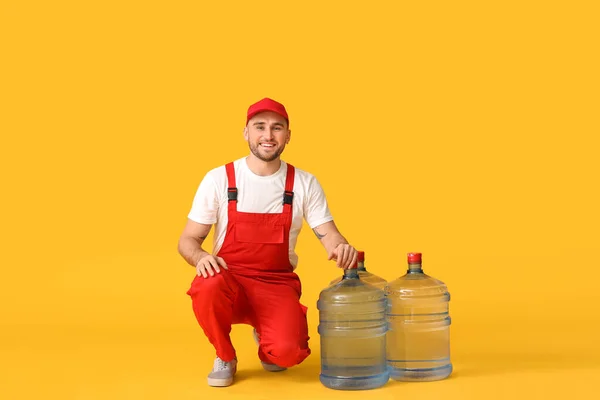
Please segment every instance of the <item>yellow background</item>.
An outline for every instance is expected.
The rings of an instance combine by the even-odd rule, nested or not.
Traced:
[[[562,398],[594,398],[600,370],[598,270],[600,266],[599,123],[598,11],[593,1],[545,2],[229,2],[4,1],[0,6],[0,166],[1,170],[0,397],[69,399],[330,398]],[[292,137],[283,159],[316,175],[325,189],[334,218],[345,237],[366,253],[368,269],[389,280],[404,274],[407,251],[422,251],[425,271],[448,284],[451,294],[453,376],[446,381],[412,384],[391,382],[382,389],[357,394],[327,390],[319,382],[318,294],[339,273],[309,229],[303,230],[297,247],[304,302],[309,308],[312,355],[301,365],[278,375],[262,372],[248,326],[235,326],[232,335],[240,356],[239,378],[232,388],[216,389],[205,385],[214,353],[194,319],[186,292],[195,271],[177,254],[177,241],[201,178],[207,170],[248,153],[242,134],[247,105],[267,95],[284,103],[290,113]]]

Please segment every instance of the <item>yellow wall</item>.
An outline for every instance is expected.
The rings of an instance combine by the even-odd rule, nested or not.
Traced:
[[[166,341],[204,340],[193,318],[186,291],[195,271],[177,254],[177,241],[201,177],[210,169],[248,153],[242,134],[247,105],[267,95],[284,103],[291,117],[292,139],[283,159],[318,176],[340,230],[356,247],[366,252],[368,269],[390,280],[404,274],[407,251],[422,251],[426,272],[447,283],[451,292],[453,354],[531,351],[542,354],[550,348],[570,354],[598,354],[597,340],[600,264],[598,161],[598,98],[597,19],[590,4],[446,2],[394,6],[380,2],[332,6],[327,2],[222,4],[122,2],[57,2],[2,4],[0,15],[2,42],[0,166],[2,170],[0,324],[8,349],[12,340],[31,340],[52,331],[56,338],[42,345],[53,347],[84,341],[85,333],[109,330],[117,337],[140,331],[175,332]],[[307,226],[297,247],[314,354],[318,357],[316,300],[321,289],[339,273]],[[202,373],[211,366],[210,348],[203,343]]]

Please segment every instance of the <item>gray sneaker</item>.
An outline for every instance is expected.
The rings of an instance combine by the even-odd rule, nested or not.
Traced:
[[[225,362],[218,357],[217,357],[214,362],[213,370],[211,372],[208,376],[208,386],[224,387],[232,384],[234,376],[237,370],[237,359],[233,359],[233,360],[229,362]]]
[[[277,366],[277,365],[264,362],[261,359],[261,363],[264,369],[269,372],[279,372],[284,371],[288,368]],[[256,344],[259,345],[259,336],[256,330],[257,329],[253,329],[253,337]]]

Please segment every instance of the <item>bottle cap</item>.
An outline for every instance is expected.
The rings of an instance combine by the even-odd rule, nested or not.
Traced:
[[[411,264],[417,263],[421,263],[422,261],[422,253],[408,253],[407,257],[408,261],[408,263],[413,263]]]
[[[358,262],[364,262],[365,259],[365,255],[364,251],[358,251]]]

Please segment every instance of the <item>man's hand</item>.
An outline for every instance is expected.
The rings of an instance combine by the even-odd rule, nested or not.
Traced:
[[[206,254],[201,257],[196,265],[196,271],[198,276],[202,276],[207,279],[208,275],[214,276],[215,272],[220,274],[221,270],[219,266],[221,266],[225,269],[229,269],[228,268],[223,258],[206,253]]]
[[[337,267],[341,268],[345,270],[355,265],[357,261],[357,257],[358,253],[354,247],[349,244],[345,243],[339,243],[333,250],[329,255],[328,260],[332,260],[332,259],[337,261]]]

